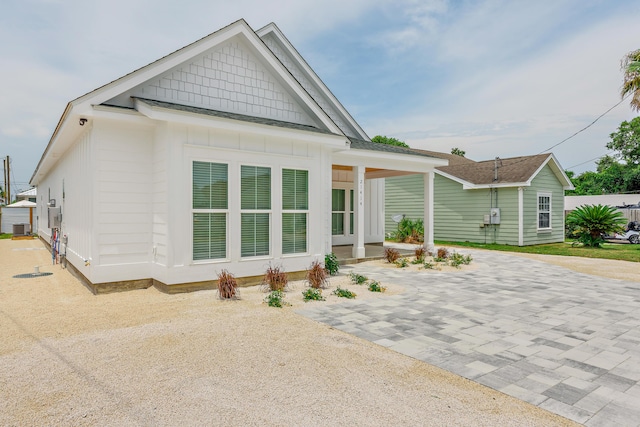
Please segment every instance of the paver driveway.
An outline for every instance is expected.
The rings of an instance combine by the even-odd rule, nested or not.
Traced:
[[[403,294],[372,300],[351,300],[335,305],[311,306],[300,311],[303,315],[483,384],[589,426],[640,426],[640,283],[615,280],[577,273],[555,265],[498,252],[482,251],[460,251],[472,255],[479,268],[472,271],[449,273],[428,271],[412,272],[391,268],[356,265],[343,267],[342,273],[354,271],[385,283],[397,283],[407,288]]]

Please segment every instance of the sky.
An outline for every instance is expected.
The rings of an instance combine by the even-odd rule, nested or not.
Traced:
[[[12,194],[29,188],[28,182],[68,102],[244,17],[254,31],[273,21],[370,137],[381,135],[393,136],[416,148],[448,152],[454,147],[464,150],[468,158],[478,160],[540,154],[586,126],[619,102],[623,74],[619,63],[626,53],[640,48],[640,2],[636,0],[453,0],[171,0],[2,0],[0,12],[0,157],[11,157]],[[609,153],[605,146],[622,121],[637,117],[626,99],[583,132],[552,149],[563,168],[579,173],[596,168],[596,158]]]

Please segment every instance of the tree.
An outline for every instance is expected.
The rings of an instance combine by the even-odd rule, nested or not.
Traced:
[[[457,155],[463,157],[465,157],[466,152],[465,151],[460,149],[456,147],[455,147],[451,149],[451,154]]]
[[[633,94],[631,101],[631,107],[637,111],[640,111],[640,48],[627,54],[621,62],[622,67],[621,67],[624,72],[624,76],[623,85],[621,91],[621,95],[623,98],[629,93]]]
[[[623,121],[616,132],[610,134],[611,141],[606,144],[606,147],[611,150],[614,150],[619,152],[616,157],[623,160],[628,164],[640,165],[640,116],[633,118],[630,122]]]
[[[605,205],[582,205],[570,213],[567,217],[567,225],[569,229],[574,229],[573,233],[582,244],[591,247],[599,247],[604,240],[602,234],[612,234],[622,230],[626,220],[622,213],[613,207]]]
[[[372,142],[379,143],[396,146],[407,148],[411,148],[406,143],[395,138],[391,137],[376,135],[378,136],[376,136],[372,138]]]

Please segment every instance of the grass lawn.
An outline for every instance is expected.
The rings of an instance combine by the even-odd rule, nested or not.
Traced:
[[[525,246],[521,247],[508,245],[496,244],[486,244],[466,242],[435,241],[436,246],[454,246],[503,251],[552,255],[575,256],[590,258],[595,258],[614,259],[635,262],[640,262],[640,245],[625,244],[619,243],[604,243],[601,248],[593,248],[578,246],[572,247],[571,242]]]
[[[12,235],[13,234],[7,233],[0,233],[0,239],[11,239]]]

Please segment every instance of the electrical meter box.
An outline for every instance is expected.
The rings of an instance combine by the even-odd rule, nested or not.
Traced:
[[[490,213],[490,220],[491,224],[500,224],[500,208],[491,208]]]
[[[61,207],[49,207],[48,210],[48,228],[52,229],[55,228],[60,228],[61,226],[62,215],[61,212]]]

